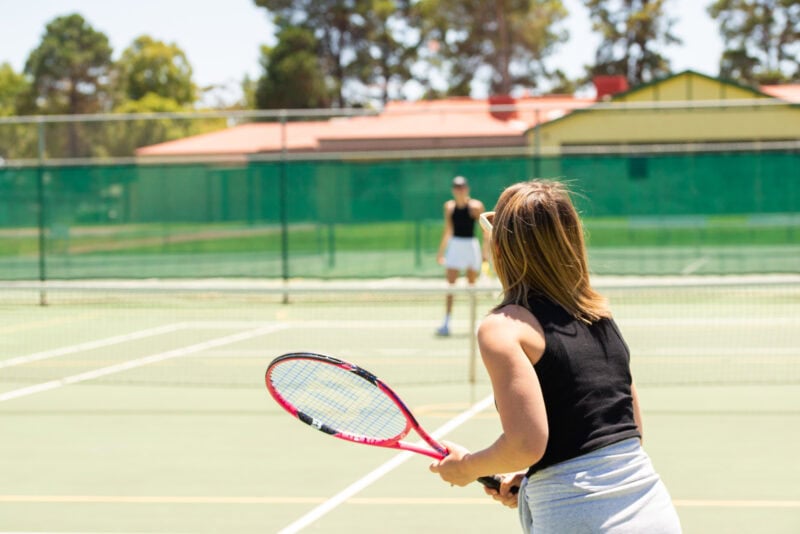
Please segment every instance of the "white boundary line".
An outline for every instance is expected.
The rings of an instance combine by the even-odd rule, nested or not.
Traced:
[[[283,529],[277,534],[293,534],[298,532],[316,521],[399,466],[414,455],[409,452],[402,452],[352,484]],[[430,434],[435,438],[441,438],[464,423],[478,413],[492,405],[494,397],[490,395],[477,403],[467,410]]]
[[[672,502],[677,507],[691,507],[734,508],[800,508],[800,500],[705,500],[699,499],[687,500],[679,499]]]
[[[127,361],[117,364],[54,380],[6,392],[0,395],[0,402],[55,389],[65,386],[90,380],[158,362],[187,355],[257,337],[287,328],[289,325],[277,324],[255,329],[206,341],[196,344]]]
[[[695,347],[668,347],[643,350],[639,349],[635,351],[637,356],[653,358],[663,357],[667,361],[683,364],[687,361],[680,358],[693,358],[692,362],[713,361],[735,357],[748,356],[758,360],[769,359],[773,360],[777,357],[786,356],[787,364],[800,354],[800,347],[777,347],[766,349],[762,346],[741,346],[731,347],[717,346],[710,349],[699,349]]]
[[[36,504],[136,504],[241,505],[260,504],[275,505],[297,505],[320,504],[326,501],[325,497],[296,497],[240,496],[236,497],[214,496],[148,496],[134,495],[128,496],[98,495],[0,495],[0,503],[7,504],[15,503]],[[354,497],[344,502],[348,505],[405,505],[414,506],[437,505],[496,505],[492,499],[476,497]],[[711,499],[677,499],[672,502],[677,507],[708,508],[745,508],[768,509],[800,508],[800,500],[753,500],[737,499],[733,500]]]
[[[785,326],[800,325],[800,316],[753,317],[749,318],[736,317],[694,318],[679,317],[667,318],[645,318],[623,314],[615,316],[618,323],[639,327],[674,326],[736,326],[747,325],[770,326]],[[364,329],[415,328],[429,329],[439,319],[421,320],[385,320],[381,319],[347,320],[332,319],[306,320],[278,319],[270,322],[270,324],[284,324],[291,328],[318,328],[325,329],[358,328]],[[191,321],[182,323],[184,328],[213,329],[225,329],[252,328],[264,325],[268,321]],[[450,323],[460,327],[467,327],[470,322],[465,319],[455,319]]]
[[[750,325],[761,326],[790,326],[800,324],[800,316],[760,317],[733,317],[699,318],[681,317],[660,319],[654,318],[630,318],[625,315],[619,315],[615,317],[616,322],[624,328],[626,326],[647,327],[668,326],[690,326],[700,327],[717,326],[721,327],[732,326],[746,326]]]
[[[340,328],[352,326],[352,321],[322,320],[324,321],[270,323],[245,333],[236,334],[190,346],[127,361],[117,364],[13,390],[0,394],[0,402],[34,394],[124,371],[141,366],[230,344],[240,340],[281,330],[299,327],[330,328]],[[251,328],[266,324],[262,321],[190,321],[170,324],[107,338],[49,350],[0,361],[0,369],[114,345],[173,332],[184,329],[216,329]],[[359,323],[359,328],[417,328],[430,326],[430,321],[400,321],[376,320]]]
[[[707,256],[702,256],[685,266],[681,271],[681,275],[690,275],[695,273],[699,269],[711,261],[711,258]]]
[[[348,328],[371,329],[406,328],[420,328],[431,329],[431,324],[435,326],[438,319],[424,320],[382,320],[378,319],[372,320],[333,320],[283,320],[279,322],[293,328],[313,328],[336,329]],[[257,326],[265,321],[194,321],[187,324],[194,328],[217,329],[243,328]],[[464,327],[468,326],[468,321],[456,319],[450,323],[457,326]]]
[[[106,532],[84,531],[68,531],[70,532],[62,531],[0,531],[0,534],[147,534],[143,532],[141,533],[131,532]]]
[[[187,321],[174,323],[102,339],[89,341],[74,345],[46,350],[41,352],[0,360],[0,369],[95,349],[174,332],[180,330],[203,329],[218,329],[222,330],[246,328],[256,328],[264,325],[266,321]],[[384,320],[364,321],[316,320],[317,321],[280,322],[290,328],[300,327],[323,328],[337,328],[352,327],[355,323],[360,328],[370,329],[391,328],[421,328],[430,327],[432,321],[394,321]],[[461,324],[456,320],[455,325]]]
[[[70,346],[53,349],[0,361],[0,369],[56,357],[113,345],[146,338],[168,333],[187,328],[187,323],[173,323],[170,324],[102,339],[90,341]]]

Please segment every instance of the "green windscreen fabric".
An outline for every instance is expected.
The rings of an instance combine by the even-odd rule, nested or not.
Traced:
[[[592,270],[599,274],[716,274],[800,272],[800,153],[779,151],[660,154],[600,154],[541,157],[488,157],[250,161],[236,163],[104,164],[27,167],[0,166],[0,280],[123,278],[274,277],[365,278],[397,276],[438,277],[443,274],[435,259],[442,233],[442,205],[450,196],[451,177],[462,174],[470,181],[471,193],[490,209],[505,186],[534,177],[559,179],[568,182],[585,223]]]

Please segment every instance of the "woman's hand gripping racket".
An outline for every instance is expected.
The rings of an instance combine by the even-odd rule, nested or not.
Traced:
[[[273,398],[287,411],[303,422],[325,433],[344,440],[369,445],[405,450],[442,460],[449,451],[428,434],[418,423],[409,409],[391,389],[374,375],[356,365],[324,355],[304,352],[286,354],[278,357],[271,362],[266,371],[266,385]],[[402,441],[413,429],[430,447],[421,446]],[[499,478],[492,476],[478,477],[479,482],[488,488],[499,489]]]

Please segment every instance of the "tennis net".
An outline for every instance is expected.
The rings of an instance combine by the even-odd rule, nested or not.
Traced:
[[[0,292],[0,310],[3,353],[0,363],[0,395],[49,383],[242,388],[263,388],[263,373],[270,360],[283,352],[316,351],[356,362],[394,385],[489,382],[479,362],[473,333],[480,319],[498,302],[499,288],[487,279],[475,288],[460,287],[450,290],[440,283],[396,280],[345,282],[212,281],[163,282],[151,281],[4,283]],[[631,349],[634,378],[641,385],[799,384],[800,374],[800,276],[735,278],[598,279],[595,285],[609,298],[614,315]],[[436,337],[448,291],[455,297],[450,337]]]

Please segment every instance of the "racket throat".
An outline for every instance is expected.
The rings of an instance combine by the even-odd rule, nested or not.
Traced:
[[[335,435],[339,432],[318,420],[313,418],[302,412],[298,411],[297,416],[299,420],[314,428],[323,432],[330,435]]]

